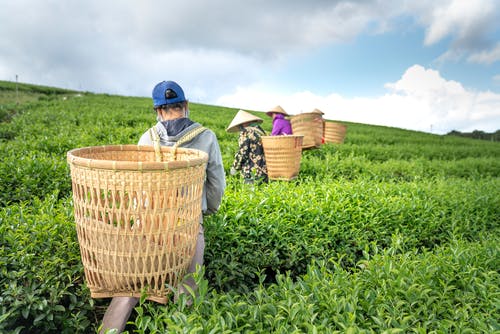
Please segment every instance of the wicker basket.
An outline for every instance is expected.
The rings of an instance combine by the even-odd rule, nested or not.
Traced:
[[[303,135],[285,135],[283,136],[261,136],[262,140],[268,173],[268,178],[272,180],[290,180],[296,178],[299,173],[301,160]]]
[[[346,135],[347,127],[347,126],[339,123],[331,122],[325,122],[324,133],[325,143],[335,143],[339,144],[343,143]]]
[[[292,131],[294,135],[300,135],[304,136],[303,141],[302,148],[306,149],[307,148],[318,147],[321,145],[323,130],[323,123],[321,118],[315,113],[303,113],[301,114],[295,115],[290,118],[291,123],[292,127]]]
[[[313,120],[312,125],[315,129],[313,132],[315,147],[320,147],[323,143],[324,127],[324,123],[325,123],[321,115],[316,114],[318,113],[312,113],[316,116]]]
[[[156,162],[154,147],[131,145],[111,145],[75,149],[67,152],[67,160],[70,166],[76,227],[86,281],[93,298],[102,298],[118,296],[131,296],[140,297],[143,290],[147,293],[148,299],[166,304],[169,291],[165,285],[177,286],[188,268],[194,254],[201,215],[201,201],[208,154],[198,150],[182,148],[175,149],[164,147],[160,149],[161,162]]]

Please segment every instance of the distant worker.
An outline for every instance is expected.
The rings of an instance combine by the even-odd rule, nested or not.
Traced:
[[[238,150],[235,155],[233,163],[230,172],[231,175],[235,175],[238,170],[244,179],[245,183],[259,183],[268,181],[266,161],[265,159],[261,136],[266,135],[265,131],[259,125],[264,120],[243,110],[239,110],[238,112],[226,130],[228,132],[235,132],[240,131],[238,142],[239,146]]]
[[[289,116],[283,109],[282,107],[278,105],[266,113],[268,116],[272,117],[273,126],[271,134],[272,136],[281,135],[292,135],[292,128],[291,124],[289,120],[284,117]]]
[[[317,115],[317,117],[315,117],[315,120],[322,123],[324,122],[323,116],[324,114],[325,113],[320,110],[316,108],[310,112]]]

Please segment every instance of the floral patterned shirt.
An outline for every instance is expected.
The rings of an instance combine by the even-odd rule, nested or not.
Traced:
[[[238,142],[239,146],[239,150],[236,152],[232,166],[234,169],[239,170],[242,176],[246,179],[254,179],[267,176],[266,160],[265,159],[261,136],[266,134],[259,126],[247,126],[240,131]]]

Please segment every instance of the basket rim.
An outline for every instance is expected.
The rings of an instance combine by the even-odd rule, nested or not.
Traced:
[[[313,116],[318,115],[318,113],[310,112],[303,112],[301,113],[296,114],[290,116],[292,117],[305,116],[307,115],[308,116]]]
[[[278,135],[270,136],[272,135],[265,136],[261,136],[261,138],[266,139],[278,139],[276,140],[285,139],[296,138],[300,137],[304,137],[304,135],[293,134],[291,135]]]
[[[327,121],[326,120],[325,125],[335,125],[340,126],[347,127],[347,125],[337,121]]]
[[[67,162],[72,165],[85,167],[95,169],[120,170],[148,171],[153,170],[172,170],[198,166],[208,162],[208,154],[201,150],[189,148],[176,148],[176,153],[189,153],[194,156],[184,160],[175,160],[158,162],[154,161],[121,161],[101,159],[92,159],[79,156],[80,154],[98,153],[116,151],[125,151],[154,152],[154,147],[152,146],[126,144],[124,145],[112,145],[92,146],[73,149],[67,152]],[[170,152],[175,151],[173,147],[162,146],[160,152]]]

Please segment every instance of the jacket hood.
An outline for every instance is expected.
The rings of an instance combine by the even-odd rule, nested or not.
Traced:
[[[172,120],[168,121],[158,122],[157,126],[158,134],[160,138],[160,144],[168,146],[172,146],[187,133],[201,126],[202,125],[187,118],[179,118],[181,119]]]

